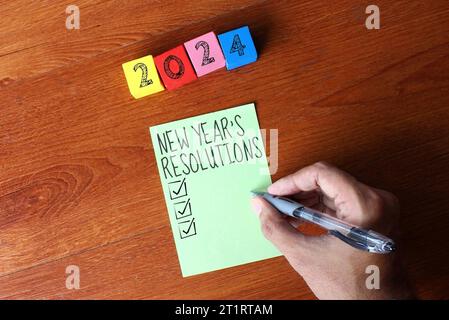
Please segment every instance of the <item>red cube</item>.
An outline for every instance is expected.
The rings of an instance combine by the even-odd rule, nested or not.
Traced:
[[[165,87],[169,90],[175,89],[196,79],[197,77],[194,70],[189,58],[183,45],[181,45],[155,57],[154,60],[160,76],[163,82]]]

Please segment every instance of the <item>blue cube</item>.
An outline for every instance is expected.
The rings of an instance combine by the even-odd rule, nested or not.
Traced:
[[[245,26],[217,35],[226,61],[226,66],[228,70],[231,70],[256,61],[257,59],[257,52],[252,38],[249,30],[248,26]]]

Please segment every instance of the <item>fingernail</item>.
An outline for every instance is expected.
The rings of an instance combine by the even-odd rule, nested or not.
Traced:
[[[254,213],[257,217],[259,217],[262,210],[262,207],[259,200],[256,198],[255,198],[251,200],[251,203],[252,209]]]

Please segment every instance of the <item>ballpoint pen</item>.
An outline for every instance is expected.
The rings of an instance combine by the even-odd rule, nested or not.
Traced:
[[[348,244],[358,249],[376,253],[386,254],[395,250],[395,245],[393,240],[382,235],[374,231],[360,228],[318,211],[304,206],[299,203],[287,198],[273,195],[265,192],[251,191],[255,195],[260,196],[270,203],[275,208],[282,213],[317,225],[327,230],[332,235],[338,238]]]

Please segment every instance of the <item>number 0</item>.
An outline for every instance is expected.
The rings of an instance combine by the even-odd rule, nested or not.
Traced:
[[[176,56],[172,55],[170,55],[165,59],[164,64],[164,70],[168,77],[172,79],[178,79],[182,77],[185,71],[185,67],[184,64],[180,58]],[[178,65],[178,71],[179,72],[175,73],[170,69],[170,63],[171,61],[175,61]]]

